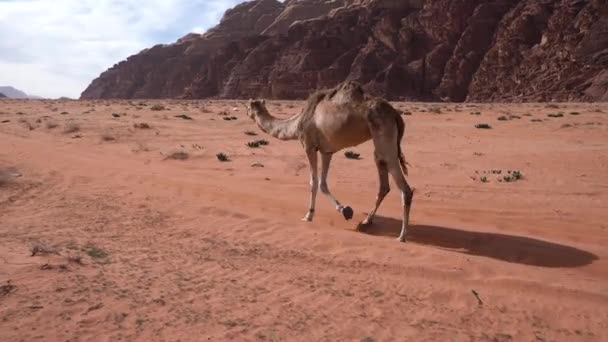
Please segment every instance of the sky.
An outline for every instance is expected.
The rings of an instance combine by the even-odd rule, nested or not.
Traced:
[[[32,95],[54,98],[63,96],[77,98],[93,79],[108,68],[145,48],[161,43],[170,43],[191,32],[203,33],[218,23],[225,11],[244,0],[12,0],[0,0],[0,86],[12,86]]]

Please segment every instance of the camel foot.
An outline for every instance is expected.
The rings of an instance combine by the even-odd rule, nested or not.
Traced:
[[[371,225],[372,224],[371,221],[368,221],[367,220],[360,222],[357,226],[357,231],[361,232],[365,232]]]
[[[348,206],[347,206],[343,208],[342,209],[342,213],[345,219],[348,220],[352,219],[354,213],[352,208]]]
[[[402,243],[405,243],[406,241],[406,240],[405,236],[400,236],[400,237],[396,239],[398,241]]]
[[[312,222],[312,217],[306,216],[305,217],[301,219],[301,221],[310,222]]]

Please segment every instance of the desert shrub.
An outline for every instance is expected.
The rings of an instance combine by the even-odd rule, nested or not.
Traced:
[[[149,129],[152,127],[147,123],[135,123],[134,126],[134,128],[139,129]]]
[[[30,247],[31,256],[50,254],[59,254],[59,249],[46,243],[37,241],[39,242],[34,242]]]
[[[87,244],[83,249],[85,253],[94,259],[104,259],[108,257],[109,253],[103,249],[93,244]]]
[[[178,115],[174,116],[177,118],[181,118],[185,120],[193,120],[192,117],[188,116],[190,115],[184,114],[180,114],[182,115]]]
[[[513,182],[519,180],[523,178],[523,176],[520,171],[513,171],[509,170],[508,172],[507,170],[508,175],[505,175],[502,179],[506,182]]]
[[[360,154],[350,150],[345,152],[344,154],[346,158],[351,159],[358,159],[360,158]]]
[[[165,159],[180,160],[186,160],[189,158],[189,154],[187,152],[183,151],[175,151],[168,155]]]
[[[216,154],[217,159],[222,162],[225,162],[229,160],[228,156],[224,153],[221,152]]]
[[[67,134],[72,133],[74,133],[80,131],[80,127],[78,124],[74,123],[68,123],[64,128],[63,133]]]

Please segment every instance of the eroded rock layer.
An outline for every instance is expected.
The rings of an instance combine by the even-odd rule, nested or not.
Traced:
[[[331,87],[344,79],[360,81],[370,93],[397,100],[504,101],[607,101],[608,95],[608,2],[604,0],[356,0],[288,0],[283,3],[273,0],[257,0],[243,3],[228,11],[218,25],[203,35],[190,34],[169,45],[158,45],[130,57],[101,74],[82,94],[82,98],[237,98],[260,97],[290,99],[302,99],[317,88]]]

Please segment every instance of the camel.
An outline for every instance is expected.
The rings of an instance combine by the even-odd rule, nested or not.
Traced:
[[[351,81],[345,81],[330,89],[320,90],[311,94],[301,112],[287,119],[278,119],[270,114],[265,105],[265,100],[249,100],[247,107],[247,114],[262,131],[280,140],[299,140],[305,151],[310,169],[310,193],[308,210],[302,221],[312,221],[314,216],[317,189],[327,196],[347,221],[353,217],[353,209],[344,205],[330,192],[327,182],[328,173],[333,154],[345,148],[358,145],[371,139],[375,149],[374,154],[379,180],[379,187],[374,208],[358,226],[358,230],[362,231],[371,224],[380,205],[390,190],[388,177],[389,172],[400,190],[403,211],[401,232],[398,241],[405,242],[411,206],[413,198],[413,190],[406,182],[407,168],[400,144],[404,134],[405,126],[400,113],[385,100],[381,98],[368,98],[359,83]],[[320,183],[318,176],[318,153],[321,157],[321,170]]]

